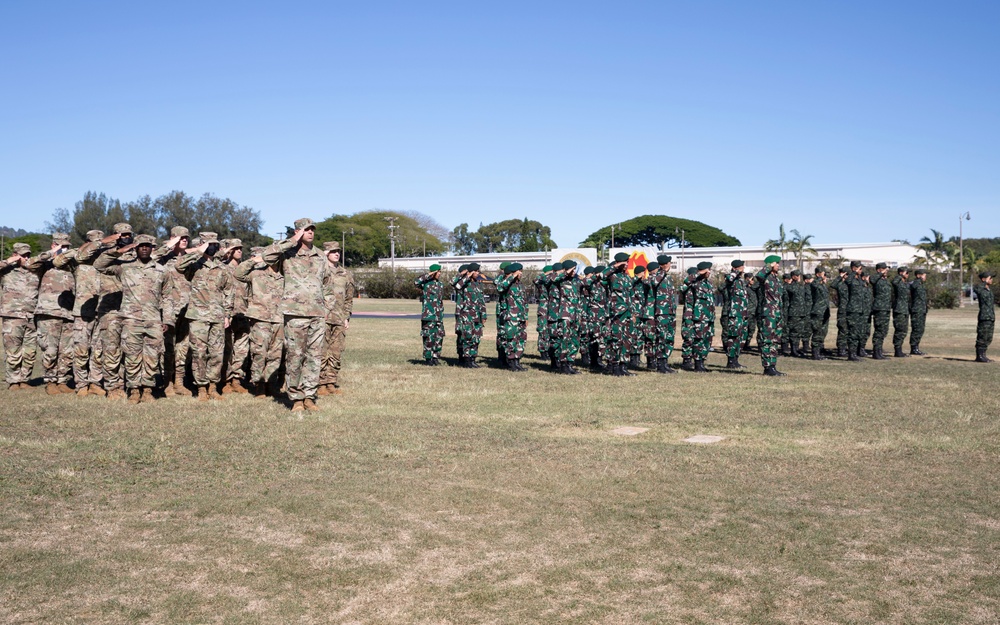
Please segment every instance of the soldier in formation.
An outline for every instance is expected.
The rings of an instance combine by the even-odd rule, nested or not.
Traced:
[[[992,288],[994,274],[985,270],[979,274],[980,282],[974,286],[974,292],[978,300],[979,308],[977,322],[977,333],[975,345],[976,351],[976,362],[988,363],[993,361],[985,355],[993,339],[995,319],[995,302]]]

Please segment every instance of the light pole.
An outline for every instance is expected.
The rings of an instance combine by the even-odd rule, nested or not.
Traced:
[[[346,267],[346,235],[348,231],[342,231],[341,261],[343,266]],[[354,235],[354,231],[353,227],[348,230],[350,234]]]
[[[608,262],[610,262],[610,249],[613,249],[615,246],[615,232],[616,226],[620,230],[620,224],[614,224],[610,226],[611,230],[611,245],[608,251]]]
[[[394,222],[399,218],[393,217],[384,217],[384,220],[389,223],[388,227],[390,234],[390,244],[391,266],[392,273],[394,273],[395,243],[395,230],[399,227]]]
[[[963,228],[962,220],[971,220],[971,216],[969,212],[965,212],[959,214],[960,238],[960,281],[959,279],[960,292],[959,305],[962,306],[964,299],[964,251]]]
[[[685,271],[685,253],[684,249],[686,230],[675,227],[675,234],[680,234],[680,241],[681,261],[680,270],[682,277]]]

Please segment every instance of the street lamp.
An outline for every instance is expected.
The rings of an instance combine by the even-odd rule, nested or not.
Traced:
[[[615,232],[616,226],[620,232],[620,224],[614,224],[610,226],[611,230],[611,243],[610,247],[608,251],[608,256],[609,256],[608,260],[610,263],[610,249],[613,249],[615,246]]]
[[[965,212],[959,214],[960,240],[960,278],[959,282],[960,286],[960,292],[959,305],[961,306],[964,299],[964,251],[963,228],[962,220],[971,220],[971,216],[969,212]]]

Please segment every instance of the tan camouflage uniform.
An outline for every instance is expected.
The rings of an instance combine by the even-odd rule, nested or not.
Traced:
[[[97,395],[103,377],[102,368],[91,345],[95,342],[98,316],[97,307],[100,296],[101,277],[93,265],[95,258],[92,251],[100,249],[99,241],[104,237],[104,232],[93,230],[87,233],[88,241],[79,248],[70,250],[53,258],[54,266],[66,268],[74,272],[76,290],[73,311],[73,375],[77,393],[82,396],[89,394],[92,385]]]
[[[26,387],[30,379],[35,362],[36,348],[36,330],[34,316],[38,295],[40,276],[24,267],[28,259],[11,261],[7,259],[0,261],[0,312],[6,364],[6,382],[13,389]],[[15,254],[30,255],[30,247],[23,243],[15,243],[13,247]]]
[[[326,302],[334,297],[332,276],[324,255],[314,246],[309,247],[287,238],[268,247],[263,252],[263,260],[270,265],[278,266],[285,278],[281,309],[284,316],[285,360],[287,394],[296,410],[296,402],[311,408],[317,395],[325,330]],[[296,231],[314,226],[313,222],[307,218],[295,221]]]
[[[41,354],[44,380],[49,393],[72,392],[68,385],[72,377],[73,331],[73,317],[75,281],[72,271],[67,268],[54,266],[53,260],[64,253],[70,244],[69,235],[55,232],[53,239],[54,248],[42,253],[28,262],[27,268],[41,275],[35,314],[38,344]]]
[[[251,323],[250,338],[251,369],[250,380],[258,394],[264,393],[262,386],[269,385],[273,394],[279,386],[278,381],[280,370],[284,337],[283,326],[284,319],[281,306],[284,288],[284,276],[266,263],[256,263],[251,259],[243,262],[237,267],[234,276],[236,280],[249,286],[249,298],[246,314]]]
[[[190,296],[190,283],[185,276],[176,271],[176,264],[186,251],[165,244],[154,252],[153,256],[166,270],[166,277],[170,284],[170,294],[163,304],[163,322],[168,327],[164,335],[163,375],[166,396],[171,396],[177,394],[192,395],[184,386],[185,374],[188,368],[188,360],[190,355],[189,324],[186,314]],[[177,226],[170,230],[170,237],[188,237],[190,250],[190,235],[187,227]]]
[[[225,379],[227,383],[225,390],[229,392],[246,392],[243,383],[246,376],[246,366],[250,350],[250,321],[246,314],[248,303],[248,285],[234,279],[239,263],[233,256],[235,250],[242,250],[242,242],[238,239],[228,239],[225,246],[229,260],[225,265],[234,277],[233,284],[234,297],[233,316],[229,327],[226,332],[227,357]]]
[[[120,312],[122,297],[122,284],[115,274],[101,272],[101,295],[98,305],[98,339],[92,348],[98,351],[104,379],[104,387],[110,399],[124,398],[124,386],[122,366],[122,319]],[[126,223],[119,223],[114,226],[114,234],[132,235],[132,227]],[[133,249],[123,254],[117,258],[123,262],[132,260],[136,257]],[[102,254],[108,249],[102,246],[99,250]],[[124,246],[123,241],[116,245]],[[110,251],[117,251],[114,246]]]
[[[319,394],[336,394],[339,387],[339,375],[346,338],[346,331],[353,307],[353,302],[357,289],[352,275],[339,262],[335,264],[328,260],[328,266],[332,274],[334,289],[334,298],[327,302],[327,313],[323,357],[321,368]],[[337,241],[324,244],[324,251],[328,254],[333,251],[340,252],[340,246]]]

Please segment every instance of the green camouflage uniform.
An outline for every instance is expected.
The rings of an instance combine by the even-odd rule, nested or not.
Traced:
[[[977,332],[975,345],[977,352],[981,350],[984,356],[992,341],[994,333],[995,315],[995,300],[993,292],[986,284],[981,282],[972,288],[978,300],[979,308],[977,320]]]
[[[848,311],[850,296],[850,292],[847,278],[843,279],[838,276],[831,285],[837,293],[837,327],[838,333],[836,343],[838,352],[842,355],[848,351],[850,333],[848,321]]]
[[[759,305],[758,328],[757,338],[762,364],[765,369],[776,366],[781,345],[783,328],[782,324],[784,284],[780,275],[766,269],[757,273],[757,284]]]
[[[234,282],[231,270],[216,258],[210,258],[203,254],[191,253],[183,256],[176,265],[176,270],[184,275],[192,286],[186,316],[190,323],[190,335],[193,378],[196,386],[203,387],[221,382],[225,350],[225,324],[232,319],[234,307]]]
[[[911,325],[910,340],[911,352],[918,349],[924,333],[927,313],[928,311],[928,300],[926,288],[924,280],[916,278],[910,282],[910,321]]]
[[[614,265],[610,265],[603,270],[601,280],[607,287],[609,299],[609,332],[607,342],[607,357],[609,362],[615,364],[621,364],[625,362],[627,356],[626,333],[634,313],[632,307],[632,290],[631,279],[624,269],[616,271]]]
[[[872,308],[874,331],[872,341],[873,347],[877,355],[882,352],[889,328],[892,305],[892,294],[893,290],[889,280],[880,274],[876,274],[872,279],[873,304]]]
[[[595,272],[590,275],[587,281],[589,288],[589,297],[586,303],[588,310],[588,317],[590,324],[588,336],[588,347],[593,365],[597,366],[607,358],[607,340],[610,332],[609,299],[608,286],[600,274]]]
[[[498,350],[509,360],[519,360],[523,355],[527,335],[526,331],[528,314],[520,279],[514,279],[513,274],[507,275],[500,274],[495,281],[498,296],[497,307],[497,340]]]
[[[864,288],[862,292],[863,302],[863,311],[862,334],[859,344],[863,350],[872,334],[873,306],[873,291],[870,282],[862,280]]]
[[[742,273],[732,272],[726,276],[726,280],[723,290],[725,294],[724,303],[727,324],[724,328],[726,338],[727,356],[737,360],[741,354],[747,335],[747,318],[753,314],[750,308],[746,280]]]
[[[48,384],[68,384],[72,378],[73,344],[73,318],[75,279],[69,267],[54,265],[54,259],[63,254],[51,249],[31,259],[26,268],[39,274],[40,280],[35,315],[38,346],[41,352],[44,381]]]
[[[485,321],[487,316],[485,299],[480,282],[467,275],[460,278],[456,284],[456,292],[462,292],[462,305],[461,316],[457,315],[457,338],[459,355],[474,360],[478,355],[478,349],[482,338]]]
[[[863,280],[853,272],[843,281],[849,291],[846,305],[848,318],[848,353],[856,357],[866,342],[868,318],[866,311],[866,301],[868,289]],[[841,300],[840,306],[844,306],[844,300]]]
[[[440,280],[433,278],[429,273],[418,277],[415,281],[415,285],[421,289],[421,300],[422,304],[421,319],[421,335],[423,343],[423,357],[427,360],[435,359],[440,356],[445,332],[443,321],[443,295],[444,285]]]
[[[339,375],[342,364],[342,355],[346,345],[346,330],[353,311],[353,304],[357,289],[352,274],[339,263],[335,264],[330,263],[329,268],[332,275],[334,297],[328,304],[323,360],[321,368],[320,385],[331,384],[335,387],[339,387]]]
[[[747,327],[743,349],[745,350],[749,348],[756,332],[757,324],[757,318],[759,314],[759,305],[756,284],[751,284],[748,277],[745,291],[747,299],[747,308],[746,323]]]
[[[130,253],[128,259],[116,250],[110,250],[101,255],[93,264],[99,272],[117,277],[122,287],[122,299],[118,315],[122,321],[122,349],[124,356],[124,374],[126,386],[131,389],[155,387],[163,346],[161,302],[169,296],[170,284],[165,275],[165,269],[151,258],[145,264]]]
[[[551,280],[556,287],[557,299],[550,303],[550,327],[555,345],[557,362],[565,364],[572,361],[580,349],[579,330],[580,302],[579,280],[575,277],[561,272]]]
[[[693,357],[693,326],[694,280],[692,275],[688,275],[683,280],[680,287],[678,289],[678,293],[683,306],[681,325],[682,347],[682,357],[685,362],[690,361]]]
[[[789,317],[787,326],[792,349],[798,352],[800,343],[804,346],[808,341],[810,312],[812,307],[810,288],[801,280],[793,280],[786,289],[788,304],[788,313]]]
[[[286,381],[288,398],[293,402],[316,398],[319,383],[323,343],[325,334],[326,302],[334,298],[334,286],[327,259],[315,246],[308,247],[291,239],[285,239],[265,248],[262,254],[263,260],[270,265],[278,266],[284,277],[284,287],[280,312],[284,315],[285,363]]]
[[[676,320],[676,296],[674,284],[668,272],[661,269],[655,272],[650,278],[654,308],[654,319],[656,332],[654,349],[656,358],[660,360],[667,361],[673,352],[675,336]]]
[[[829,287],[818,277],[810,284],[811,292],[811,304],[810,321],[811,347],[814,355],[821,353],[829,328],[830,313],[829,298]]]
[[[692,299],[692,350],[694,359],[704,361],[707,357],[710,350],[715,327],[715,290],[709,278],[699,277],[693,284],[690,290],[693,294]]]
[[[236,280],[249,285],[249,297],[246,314],[251,323],[250,336],[250,381],[254,384],[265,383],[271,385],[272,389],[278,388],[284,336],[283,327],[284,319],[281,308],[284,289],[284,276],[278,271],[274,270],[265,263],[255,263],[251,258],[239,264],[233,276]]]
[[[540,273],[534,280],[535,293],[537,302],[537,319],[536,323],[537,343],[537,348],[540,355],[547,356],[551,347],[549,338],[548,321],[549,277],[544,273]]]
[[[892,291],[893,301],[892,305],[893,319],[893,343],[894,349],[897,353],[901,351],[908,331],[909,323],[910,299],[910,285],[902,276],[897,274],[892,281]]]
[[[2,260],[0,266],[0,310],[6,365],[6,380],[9,385],[27,383],[31,378],[36,356],[36,330],[34,315],[38,297],[39,277],[37,273],[29,270],[20,264]]]

